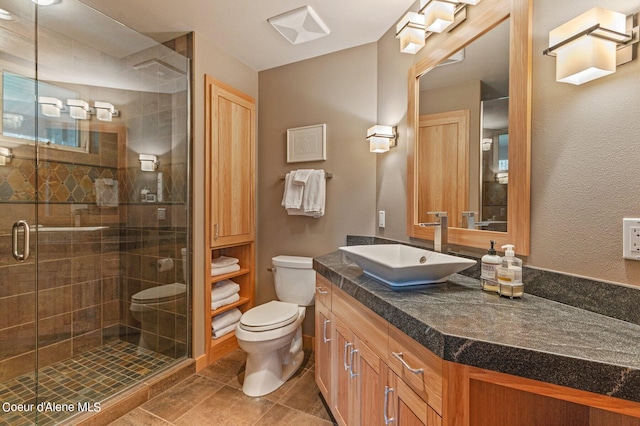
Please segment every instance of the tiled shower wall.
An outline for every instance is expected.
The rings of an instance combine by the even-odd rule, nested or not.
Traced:
[[[112,123],[124,130],[115,136],[105,131],[99,146],[99,152],[81,153],[41,148],[39,171],[32,159],[33,146],[14,150],[15,159],[8,165],[0,166],[0,249],[0,342],[0,381],[33,371],[36,366],[36,341],[39,367],[68,358],[118,338],[137,344],[141,332],[165,345],[165,354],[175,357],[187,355],[187,324],[186,297],[167,311],[157,311],[144,328],[129,312],[131,295],[143,289],[169,283],[183,282],[181,248],[187,247],[188,213],[187,160],[188,156],[187,123],[188,96],[184,90],[172,94],[148,93],[125,93],[120,96],[131,101],[118,104],[122,116]],[[34,224],[37,207],[39,224],[47,227],[104,226],[109,228],[94,231],[39,232],[31,241],[31,251],[38,254],[36,290],[34,257],[23,263],[14,262],[9,252],[11,245],[11,227],[16,218],[23,218]],[[160,169],[163,173],[164,203],[140,203],[140,187],[155,182],[156,172],[140,172],[137,154],[160,148]],[[119,189],[119,207],[100,207],[96,205],[93,184],[96,178],[117,178]],[[157,272],[157,260],[166,257],[174,259],[174,270]],[[159,215],[164,208],[164,219]]]

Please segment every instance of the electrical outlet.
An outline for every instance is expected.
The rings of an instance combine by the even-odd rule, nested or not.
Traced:
[[[640,260],[640,218],[623,218],[623,258],[633,260]]]
[[[378,214],[378,226],[381,228],[385,228],[385,211],[379,211]]]

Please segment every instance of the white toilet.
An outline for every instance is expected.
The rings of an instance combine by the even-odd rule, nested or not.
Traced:
[[[275,288],[278,299],[253,308],[244,313],[236,328],[236,336],[239,345],[247,354],[243,391],[246,395],[254,397],[265,395],[274,391],[286,382],[300,368],[304,356],[302,345],[302,323],[305,317],[306,307],[314,304],[315,288],[315,274],[312,268],[312,258],[280,255],[272,258]]]
[[[140,341],[137,346],[157,352],[162,352],[170,348],[172,344],[169,339],[149,339],[149,335],[171,336],[171,329],[163,329],[169,327],[175,327],[175,314],[186,315],[186,284],[174,283],[149,288],[136,293],[131,298],[130,310],[132,315],[141,325]],[[187,255],[187,249],[182,247],[181,252],[183,263],[183,278],[186,283]],[[168,318],[173,320],[162,321],[168,312]]]

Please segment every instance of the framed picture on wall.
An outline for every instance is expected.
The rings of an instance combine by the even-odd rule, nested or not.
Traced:
[[[326,160],[326,123],[316,125],[287,129],[287,163],[317,161]]]

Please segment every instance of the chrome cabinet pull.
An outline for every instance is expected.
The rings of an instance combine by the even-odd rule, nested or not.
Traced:
[[[403,358],[403,353],[401,352],[392,352],[392,355],[398,359],[403,365],[404,367],[413,373],[417,374],[421,374],[425,372],[423,368],[415,369],[408,365],[406,361]]]
[[[387,386],[385,386],[384,408],[384,414],[383,412],[385,425],[389,425],[391,423],[395,421],[396,420],[392,417],[388,417],[389,398],[389,394],[394,392],[394,389]]]
[[[350,369],[350,365],[347,364],[347,349],[351,347],[352,345],[352,343],[345,342],[343,356],[343,363],[345,371]]]
[[[353,378],[359,375],[358,373],[355,373],[353,368],[354,366],[354,354],[358,353],[359,352],[358,349],[355,349],[351,348],[350,353],[350,378]]]
[[[331,341],[331,339],[329,338],[327,338],[327,324],[331,322],[330,320],[326,319],[324,320],[323,331],[323,340],[325,344]]]
[[[29,226],[27,222],[23,220],[20,220],[13,224],[12,231],[12,254],[15,259],[19,261],[24,261],[28,259],[30,254],[29,246],[30,244],[30,230]],[[23,250],[21,254],[19,251],[18,236],[18,232],[21,227],[24,235],[23,242]]]
[[[322,287],[316,287],[316,291],[321,295],[325,295],[328,294],[328,291],[324,290],[322,290]]]

